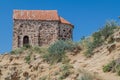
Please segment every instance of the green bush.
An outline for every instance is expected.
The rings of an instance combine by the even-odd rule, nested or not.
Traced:
[[[92,38],[93,36],[93,43],[92,41],[93,48],[95,48],[101,46],[104,41],[101,34],[99,33],[102,31],[98,31],[98,32],[93,33]]]
[[[67,47],[67,44],[64,42],[66,41],[60,40],[58,41],[53,44],[48,48],[48,52],[54,55],[55,54],[64,54]]]
[[[119,26],[118,25],[115,21],[110,21],[106,23],[104,27],[100,29],[101,36],[103,36],[105,40],[111,35],[113,34],[114,30],[115,29]]]
[[[120,77],[120,64],[118,64],[115,66],[115,70]]]
[[[31,57],[30,55],[29,55],[25,57],[26,63],[30,63]]]
[[[65,55],[66,54],[57,54],[45,53],[47,54],[43,55],[43,57],[48,63],[52,64],[60,62],[64,59]]]
[[[66,41],[60,40],[58,41],[53,44],[48,48],[48,52],[54,54],[62,54],[63,53],[64,55],[65,51],[73,51],[75,48],[80,47],[78,43],[73,42],[69,40]]]
[[[115,61],[113,61],[111,62],[105,66],[104,65],[103,70],[104,72],[108,72],[112,71],[116,64]]]
[[[97,32],[93,33],[92,38],[93,36],[93,42],[94,48],[101,46],[104,41],[113,34],[114,31],[117,27],[118,26],[115,22],[111,21],[109,22],[107,22],[103,28],[102,28]]]
[[[80,49],[81,51],[81,46],[79,42],[74,42],[70,40],[66,40],[68,41],[65,41],[66,45],[66,50],[72,52],[74,52],[75,49],[77,49],[79,53]]]
[[[117,73],[120,77],[120,71],[119,71]]]
[[[93,51],[94,47],[92,43],[92,41],[91,43],[90,41],[86,43],[87,47],[85,48],[87,49],[85,53],[86,58],[87,57],[91,57],[92,54],[93,56]]]
[[[52,63],[50,64],[60,62],[64,59],[65,59],[66,56],[65,55],[66,51],[73,51],[77,45],[75,44],[71,41],[66,41],[60,40],[51,45],[50,46],[48,49],[48,53],[43,56],[47,62]]]
[[[48,62],[52,64],[55,63],[62,61],[62,60],[65,55],[65,53],[66,45],[64,41],[60,40],[61,41],[58,41],[51,45],[48,49],[48,53],[45,55],[44,56],[44,57],[47,61]]]
[[[113,69],[109,66],[111,65],[107,65],[103,67],[103,71],[105,72],[109,72]]]
[[[95,46],[96,47],[101,46],[104,41],[113,34],[115,29],[119,27],[118,26],[116,22],[112,21],[108,22],[103,26],[105,27],[101,28],[98,32],[93,33],[92,38],[93,36],[93,42]]]
[[[88,38],[86,38],[85,42],[85,46],[86,50],[84,54],[85,54],[86,57],[91,57],[93,55],[93,51],[96,47],[96,46],[95,42],[92,41],[90,37]]]
[[[114,60],[108,64],[107,65],[103,67],[103,71],[106,72],[111,72],[109,71],[116,72],[120,77],[120,63],[116,60]]]

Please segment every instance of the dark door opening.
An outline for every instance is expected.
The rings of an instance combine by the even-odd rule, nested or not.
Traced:
[[[28,36],[24,36],[23,41],[23,46],[29,45],[29,37]]]

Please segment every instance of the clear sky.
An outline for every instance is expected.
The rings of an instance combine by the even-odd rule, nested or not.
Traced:
[[[120,17],[120,0],[0,0],[0,53],[7,52],[9,52],[12,48],[13,27],[13,23],[12,19],[13,11],[14,9],[29,10],[58,10],[59,15],[63,17],[73,24],[74,24],[75,28],[74,29],[73,36],[73,40],[75,41],[79,41],[82,36],[88,36],[94,32],[95,31],[96,31],[105,24],[106,20],[110,20],[112,19],[116,20],[120,22],[120,21],[118,18],[119,15]]]

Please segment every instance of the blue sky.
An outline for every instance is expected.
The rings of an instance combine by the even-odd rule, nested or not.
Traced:
[[[82,36],[88,36],[99,29],[99,28],[103,26],[107,20],[109,20],[113,19],[118,21],[119,23],[120,21],[118,18],[119,15],[120,17],[120,0],[1,0],[0,3],[0,53],[8,52],[11,51],[12,47],[12,42],[13,32],[12,34],[13,28],[13,24],[12,19],[13,11],[14,9],[29,10],[58,10],[59,15],[63,17],[69,21],[75,26],[73,34],[73,40],[75,41],[79,41]]]

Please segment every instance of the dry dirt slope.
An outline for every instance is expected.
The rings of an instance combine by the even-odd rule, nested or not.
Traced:
[[[44,61],[41,56],[40,54],[33,53],[31,56],[32,59],[29,65],[27,62],[26,64],[25,57],[28,56],[28,51],[24,51],[22,54],[14,55],[8,54],[0,55],[0,80],[61,80],[57,78],[61,75],[61,72],[60,67],[64,64],[60,63],[54,65],[51,65]],[[116,48],[110,53],[107,48],[108,45],[104,45],[96,49],[95,56],[94,54],[91,58],[87,58],[82,54],[84,51],[81,52],[75,55],[74,55],[71,53],[67,53],[67,55],[70,60],[69,64],[73,66],[71,69],[72,74],[70,75],[65,79],[62,80],[77,80],[76,76],[77,77],[80,76],[79,71],[77,70],[83,69],[98,76],[103,80],[120,80],[120,77],[115,73],[104,73],[102,70],[103,66],[110,62],[111,61],[116,59],[120,57],[120,48],[118,43],[116,43]],[[41,79],[45,77],[47,77],[47,79]],[[100,79],[96,79],[94,80],[98,80]]]
[[[72,60],[77,61],[73,64],[75,68],[76,69],[77,69],[81,67],[82,68],[88,71],[94,73],[92,74],[97,74],[98,76],[104,80],[120,80],[120,77],[115,73],[110,73],[112,72],[106,73],[104,73],[102,69],[104,65],[105,65],[112,61],[113,60],[115,60],[119,58],[120,56],[120,47],[118,47],[110,53],[109,52],[107,48],[107,45],[103,45],[105,46],[102,46],[99,48],[95,50],[99,50],[94,54],[96,55],[94,55],[90,58],[83,57],[85,56],[83,54],[79,54],[73,57],[74,56],[69,56]]]

